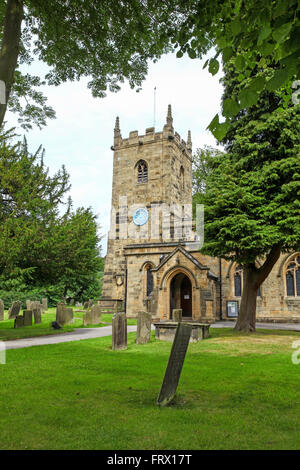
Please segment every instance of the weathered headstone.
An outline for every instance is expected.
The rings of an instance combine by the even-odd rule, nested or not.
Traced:
[[[32,326],[32,318],[33,314],[32,310],[23,310],[23,318],[24,326]]]
[[[31,302],[32,304],[31,300],[26,300],[26,307],[29,311],[31,308]]]
[[[88,309],[84,315],[83,323],[84,325],[85,326],[89,324],[97,324],[101,323],[101,306],[97,305],[93,305],[89,311]]]
[[[182,309],[173,309],[172,312],[172,320],[175,322],[181,322],[182,320]]]
[[[43,310],[44,312],[48,310],[48,299],[46,298],[42,298],[42,302]]]
[[[59,325],[62,326],[73,322],[73,310],[72,308],[66,307],[66,305],[62,303],[58,303],[57,305],[56,314],[56,320]]]
[[[152,317],[151,313],[145,312],[138,312],[137,328],[136,343],[139,344],[144,344],[150,342],[151,326]]]
[[[95,304],[94,303],[93,299],[89,299],[88,304],[88,308],[89,308],[93,307],[91,306]]]
[[[14,324],[14,328],[19,328],[24,326],[24,319],[22,315],[17,315],[15,318]]]
[[[41,316],[41,310],[38,308],[33,308],[32,310],[34,318],[34,323],[37,324],[38,324],[42,323]]]
[[[169,359],[162,385],[160,392],[158,397],[157,404],[161,406],[165,406],[172,401],[175,395],[184,361],[190,338],[192,327],[191,325],[179,322],[178,324]]]
[[[21,307],[21,301],[15,301],[10,308],[8,314],[8,318],[11,319],[15,319],[18,315],[20,311]]]
[[[127,320],[125,312],[118,312],[113,315],[112,322],[112,349],[115,350],[120,350],[127,349]]]
[[[71,299],[69,305],[72,306],[74,305],[74,299]]]
[[[84,307],[84,309],[88,309],[89,307],[89,302],[87,301],[85,302],[84,303],[83,309]]]
[[[4,304],[2,300],[0,298],[0,321],[4,320]]]

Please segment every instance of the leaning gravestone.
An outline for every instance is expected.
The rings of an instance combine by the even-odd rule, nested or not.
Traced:
[[[35,324],[39,324],[42,323],[41,316],[41,310],[37,308],[33,308],[32,310],[34,318],[34,322]]]
[[[23,316],[19,315],[18,314],[15,318],[14,323],[14,328],[19,328],[24,326],[24,320]]]
[[[33,314],[32,310],[23,310],[23,318],[24,326],[32,326],[32,318]]]
[[[181,322],[182,320],[182,309],[173,309],[172,312],[172,320],[175,322]]]
[[[8,318],[11,319],[15,319],[18,315],[20,311],[21,307],[21,301],[14,301],[8,312]]]
[[[58,303],[60,304],[57,304],[56,315],[56,322],[61,326],[68,324],[73,322],[73,309],[71,308],[66,307],[66,305],[62,303]]]
[[[4,320],[4,304],[2,300],[0,298],[0,321]]]
[[[127,349],[127,321],[125,312],[118,312],[113,315],[112,322],[112,349],[115,350],[120,350]]]
[[[145,312],[138,312],[137,328],[136,343],[139,344],[144,344],[149,342],[150,340],[151,328],[152,317],[151,313]]]
[[[89,311],[88,309],[84,315],[83,322],[84,326],[88,325],[89,324],[97,324],[101,323],[101,306],[99,305],[93,305]]]
[[[158,406],[164,406],[171,402],[175,395],[184,361],[190,338],[192,327],[192,325],[181,323],[179,323],[176,332],[170,355],[168,363],[162,385],[157,402]]]

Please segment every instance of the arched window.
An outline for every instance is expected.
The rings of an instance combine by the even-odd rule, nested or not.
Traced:
[[[240,297],[242,294],[242,268],[240,265],[236,267],[234,275],[234,294],[236,297]]]
[[[291,258],[289,258],[285,273],[286,287],[286,295],[289,296],[294,296],[292,297],[300,296],[300,253],[296,254]]]
[[[234,277],[234,296],[239,297],[241,297],[243,288],[243,270],[242,266],[238,265],[235,270]],[[257,297],[261,297],[261,292],[260,285],[259,288],[257,290]]]
[[[137,182],[140,183],[144,183],[148,181],[148,168],[147,164],[144,160],[140,160],[137,164],[136,166],[137,170]]]
[[[147,269],[147,284],[146,293],[147,297],[152,293],[153,289],[153,275],[151,271],[152,266],[148,266]]]
[[[181,165],[180,172],[180,188],[183,192],[184,188],[184,169]]]

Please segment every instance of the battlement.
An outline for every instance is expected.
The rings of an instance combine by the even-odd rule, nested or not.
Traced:
[[[171,112],[171,105],[169,105],[167,119],[162,131],[158,132],[155,132],[155,127],[150,127],[146,129],[144,135],[139,135],[137,130],[131,131],[127,138],[122,138],[119,123],[119,117],[116,118],[116,123],[114,131],[114,144],[112,149],[115,150],[132,146],[137,146],[146,145],[155,142],[165,140],[173,141],[178,147],[182,151],[191,157],[192,149],[191,134],[188,130],[188,135],[187,142],[176,132],[174,132],[173,124],[173,120]]]

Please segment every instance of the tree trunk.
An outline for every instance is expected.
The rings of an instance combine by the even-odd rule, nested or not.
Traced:
[[[255,332],[256,313],[256,309],[257,291],[258,287],[256,287],[255,270],[249,266],[245,266],[243,272],[243,289],[241,301],[240,309],[237,322],[234,328],[239,331],[250,332]]]
[[[17,65],[21,36],[21,27],[23,16],[23,0],[7,0],[3,29],[3,34],[0,55],[0,81],[4,82],[5,88],[5,103],[0,103],[0,126],[2,128],[9,98],[14,80],[15,72]]]
[[[281,251],[281,245],[275,245],[270,251],[263,265],[258,268],[252,263],[243,266],[244,282],[240,309],[237,321],[234,329],[238,331],[249,332],[255,332],[256,328],[256,310],[257,290],[270,273],[273,267],[279,258]]]

